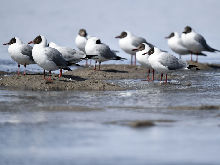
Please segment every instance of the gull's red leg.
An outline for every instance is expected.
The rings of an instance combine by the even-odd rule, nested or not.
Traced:
[[[101,67],[101,62],[99,62],[99,72]]]
[[[18,64],[18,70],[17,75],[20,75],[20,64]]]
[[[167,73],[166,76],[166,81],[165,81],[167,84]]]
[[[97,61],[95,61],[94,70],[96,70],[96,65]]]
[[[134,56],[134,64],[136,67],[136,53]]]
[[[161,73],[161,82],[163,79],[163,73]]]
[[[26,62],[24,65],[25,70],[24,68],[24,73],[23,73],[25,77],[26,73]]]
[[[148,69],[147,81],[150,81],[150,77],[149,79],[150,73],[150,69]]]
[[[46,73],[44,69],[43,74],[44,74],[44,78],[45,80]]]
[[[152,81],[154,81],[154,68],[153,70],[152,73],[153,71],[152,77]]]
[[[62,69],[60,69],[59,79],[61,76],[62,78]]]
[[[49,79],[47,80],[51,80],[51,75],[52,77],[51,71],[49,71]]]

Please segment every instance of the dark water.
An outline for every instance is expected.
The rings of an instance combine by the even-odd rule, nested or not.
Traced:
[[[190,74],[177,73],[192,85],[182,85],[178,80],[174,81],[167,85],[159,85],[159,82],[153,83],[149,83],[138,80],[123,80],[116,82],[122,85],[131,85],[136,90],[95,92],[83,91],[55,92],[41,92],[23,91],[0,89],[0,164],[20,164],[24,165],[51,164],[55,165],[62,164],[141,164],[185,164],[213,164],[217,165],[220,164],[220,113],[218,106],[220,106],[220,72],[193,72]],[[133,128],[123,124],[137,120],[167,120],[173,122],[155,122],[155,126],[143,128]],[[217,106],[210,108],[208,105]],[[207,106],[201,110],[201,106]]]

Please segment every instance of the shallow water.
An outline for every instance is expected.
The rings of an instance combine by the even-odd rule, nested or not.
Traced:
[[[220,113],[219,108],[206,108],[199,110],[201,106],[207,105],[220,106],[220,72],[193,72],[190,74],[181,74],[191,85],[182,85],[178,80],[172,81],[167,85],[137,80],[121,80],[115,83],[122,85],[129,85],[136,88],[135,90],[117,91],[101,91],[97,92],[83,91],[55,92],[37,92],[0,89],[0,164],[21,164],[25,165],[34,164],[103,164],[175,164],[219,164],[220,160],[219,156],[220,148],[218,144],[220,143]],[[139,120],[151,120],[155,121],[155,126],[142,128],[133,128],[126,124],[126,123]],[[172,122],[156,122],[161,120],[166,120]]]

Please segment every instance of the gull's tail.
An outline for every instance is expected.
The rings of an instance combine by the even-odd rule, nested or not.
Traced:
[[[193,65],[189,65],[188,64],[187,69],[192,70],[201,70],[197,67],[199,66]]]
[[[128,60],[125,58],[123,58],[119,56],[115,56],[113,60]]]
[[[220,50],[215,49],[211,47],[207,44],[206,43],[205,47],[207,51],[212,52],[220,52]]]
[[[71,71],[71,69],[67,66],[61,68],[65,70]]]
[[[80,59],[92,59],[97,56],[99,55],[87,55],[83,58]]]

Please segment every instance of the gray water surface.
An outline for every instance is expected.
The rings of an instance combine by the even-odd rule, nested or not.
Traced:
[[[220,111],[216,109],[209,109],[199,110],[199,106],[220,106],[220,72],[194,72],[190,74],[180,75],[192,80],[191,85],[187,86],[176,83],[177,84],[160,85],[159,82],[152,83],[144,82],[140,80],[124,80],[119,83],[124,84],[129,83],[138,90],[92,92],[88,91],[50,92],[36,92],[12,90],[1,89],[0,94],[0,164],[20,164],[24,165],[35,164],[124,164],[189,164],[219,164],[220,160],[219,156],[220,150]],[[133,128],[125,124],[136,120],[155,120],[155,126],[142,128]],[[158,120],[167,120],[173,122],[156,122]]]

